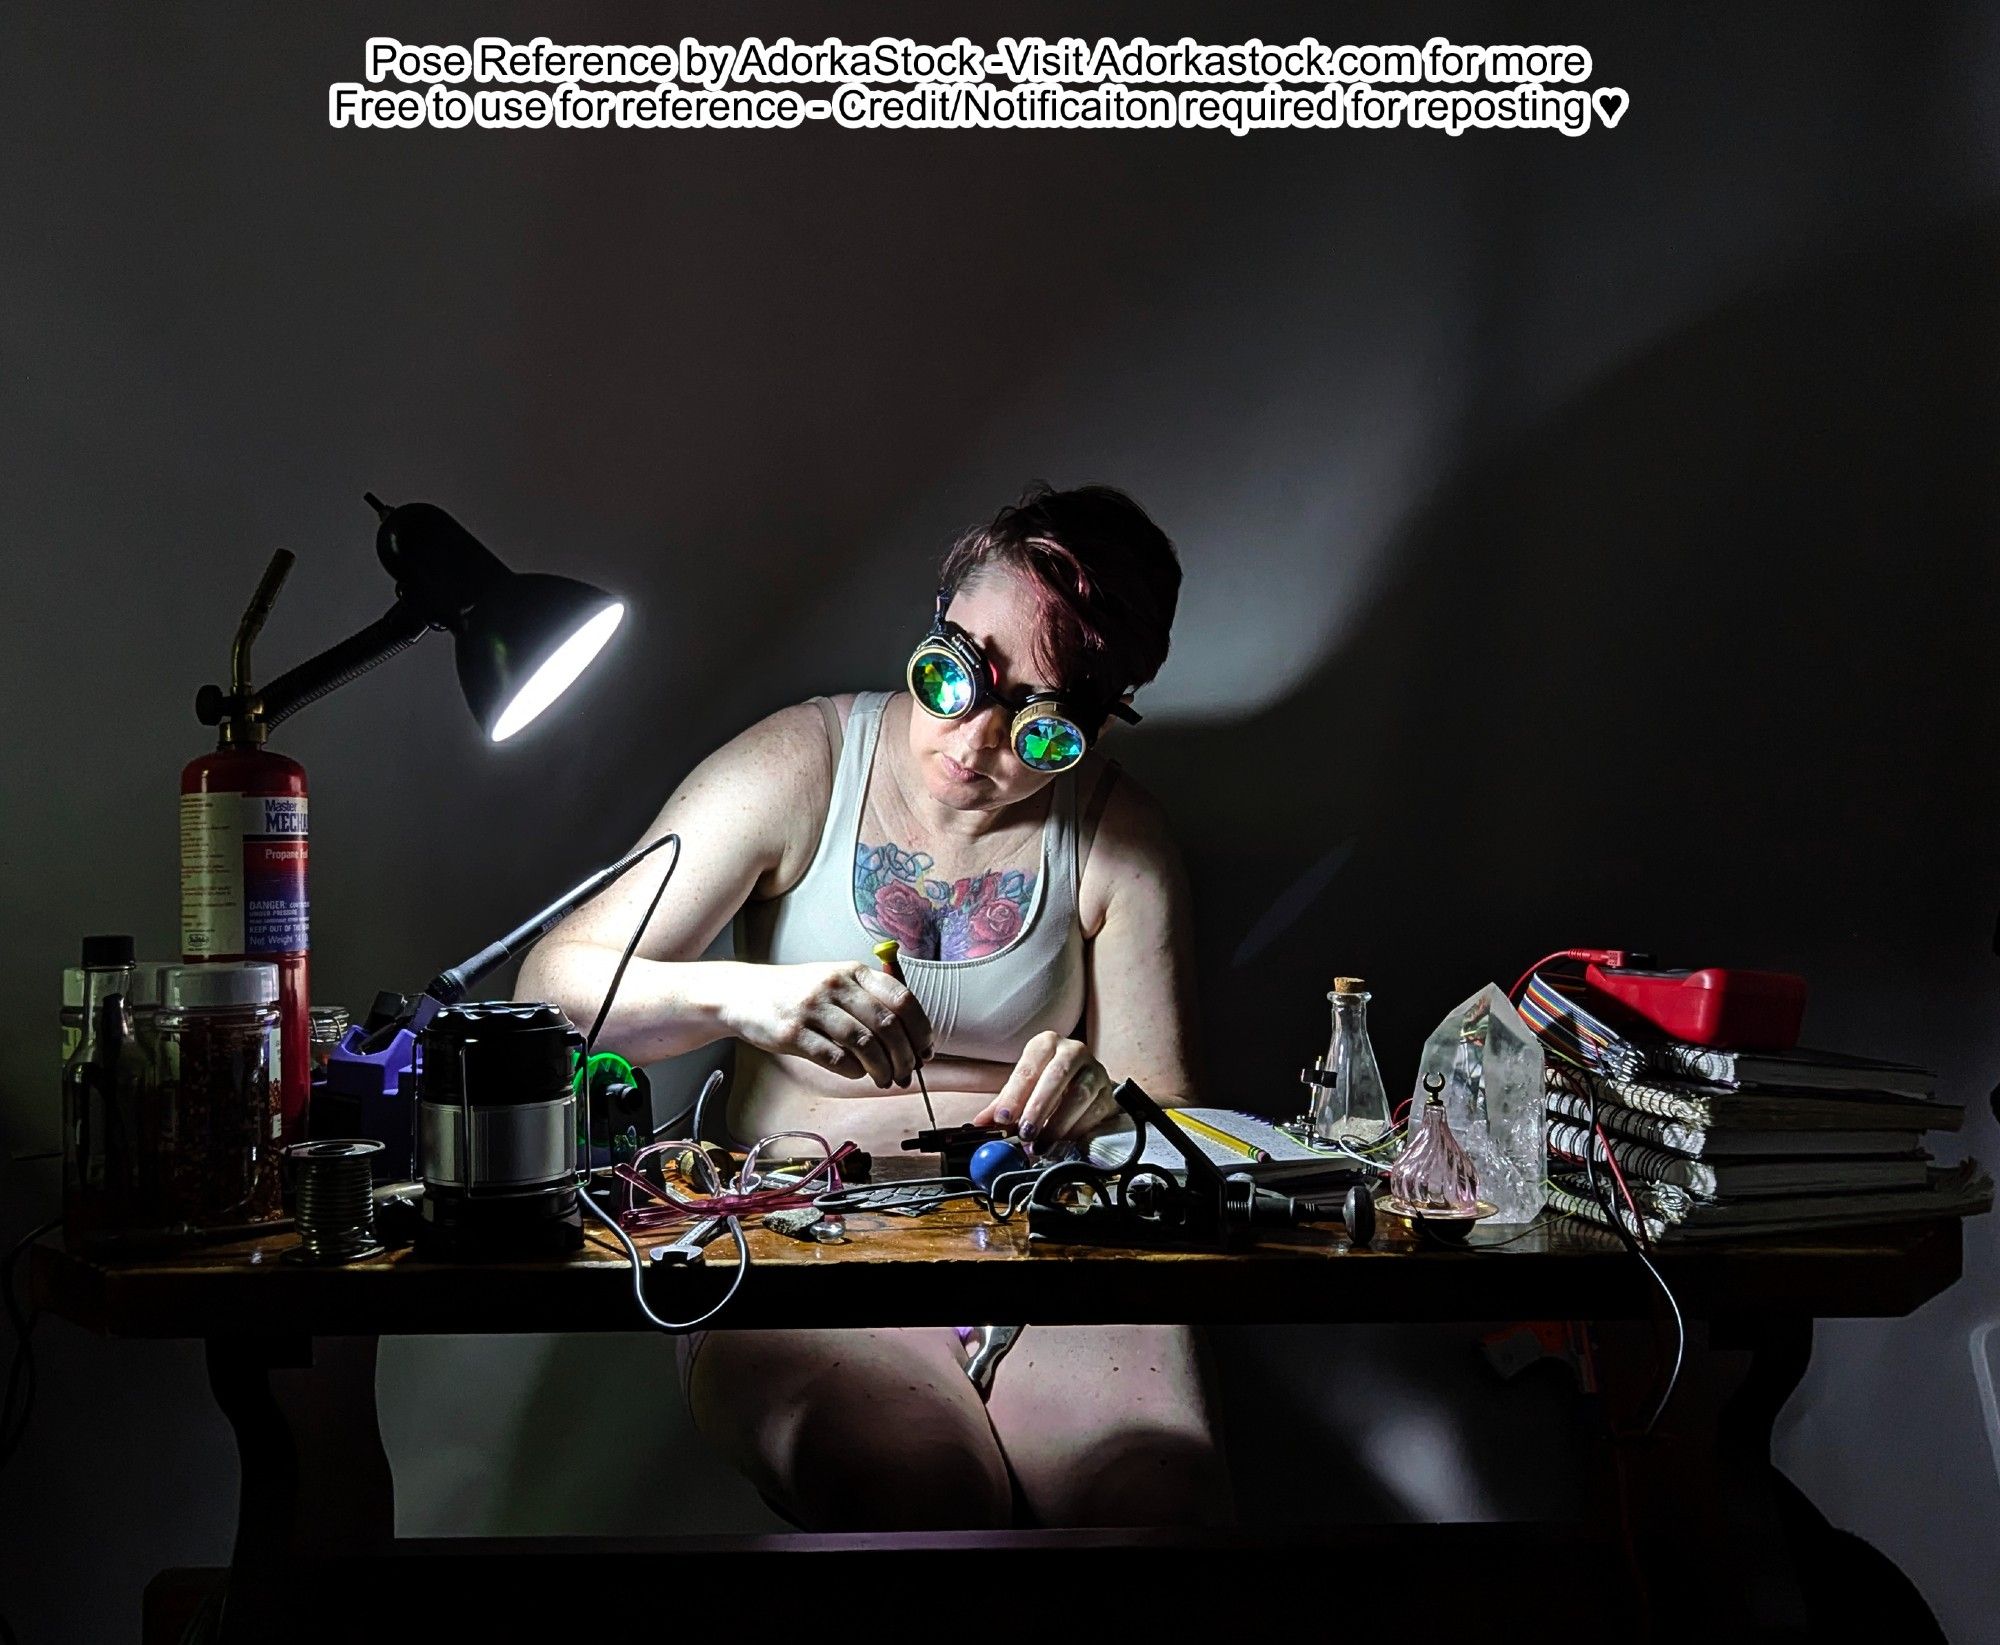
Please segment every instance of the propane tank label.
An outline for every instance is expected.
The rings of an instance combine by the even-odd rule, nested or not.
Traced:
[[[207,793],[180,796],[182,953],[195,958],[302,953],[308,950],[308,802],[305,797]]]

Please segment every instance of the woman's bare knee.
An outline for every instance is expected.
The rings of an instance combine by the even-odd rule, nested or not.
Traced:
[[[698,1426],[764,1494],[807,1529],[994,1528],[1011,1522],[1011,1487],[1005,1462],[977,1395],[965,1377],[948,1333],[914,1330],[756,1333],[710,1340],[698,1362],[693,1393]]]
[[[975,1423],[933,1389],[914,1389],[898,1398],[877,1393],[865,1403],[823,1398],[811,1402],[795,1428],[791,1453],[783,1460],[789,1500],[801,1525],[817,1530],[991,1529],[1011,1524],[1011,1485],[999,1449],[983,1419]]]

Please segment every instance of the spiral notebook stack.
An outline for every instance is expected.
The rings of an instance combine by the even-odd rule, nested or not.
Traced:
[[[1638,1214],[1619,1202],[1620,1220],[1651,1238],[1719,1238],[1975,1213],[1991,1207],[1993,1183],[1972,1163],[1940,1170],[1922,1144],[1927,1132],[1959,1130],[1964,1109],[1935,1099],[1935,1076],[1917,1066],[1803,1049],[1777,1054],[1715,1050],[1616,1026],[1576,992],[1536,974],[1521,1002],[1521,1015],[1546,1044],[1551,1208],[1602,1223],[1609,1222],[1607,1148],[1631,1190]],[[1596,1166],[1597,1192],[1591,1191],[1586,1157]]]

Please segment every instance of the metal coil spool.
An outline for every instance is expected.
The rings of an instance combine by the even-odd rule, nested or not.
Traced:
[[[340,1264],[379,1254],[383,1248],[375,1233],[371,1156],[383,1149],[379,1140],[316,1140],[291,1146],[285,1153],[296,1172],[295,1209],[300,1245],[287,1255],[293,1260],[311,1264]]]

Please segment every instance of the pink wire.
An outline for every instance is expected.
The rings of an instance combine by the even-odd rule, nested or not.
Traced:
[[[772,1211],[810,1206],[817,1194],[844,1187],[838,1164],[856,1151],[856,1144],[849,1142],[830,1150],[799,1182],[768,1189],[725,1189],[719,1192],[684,1197],[670,1190],[665,1194],[637,1168],[656,1154],[692,1149],[692,1143],[655,1144],[636,1155],[633,1160],[613,1166],[614,1175],[625,1187],[625,1204],[618,1210],[618,1221],[630,1232],[648,1231],[673,1224],[723,1217],[757,1216]],[[648,1203],[637,1203],[641,1194]]]

